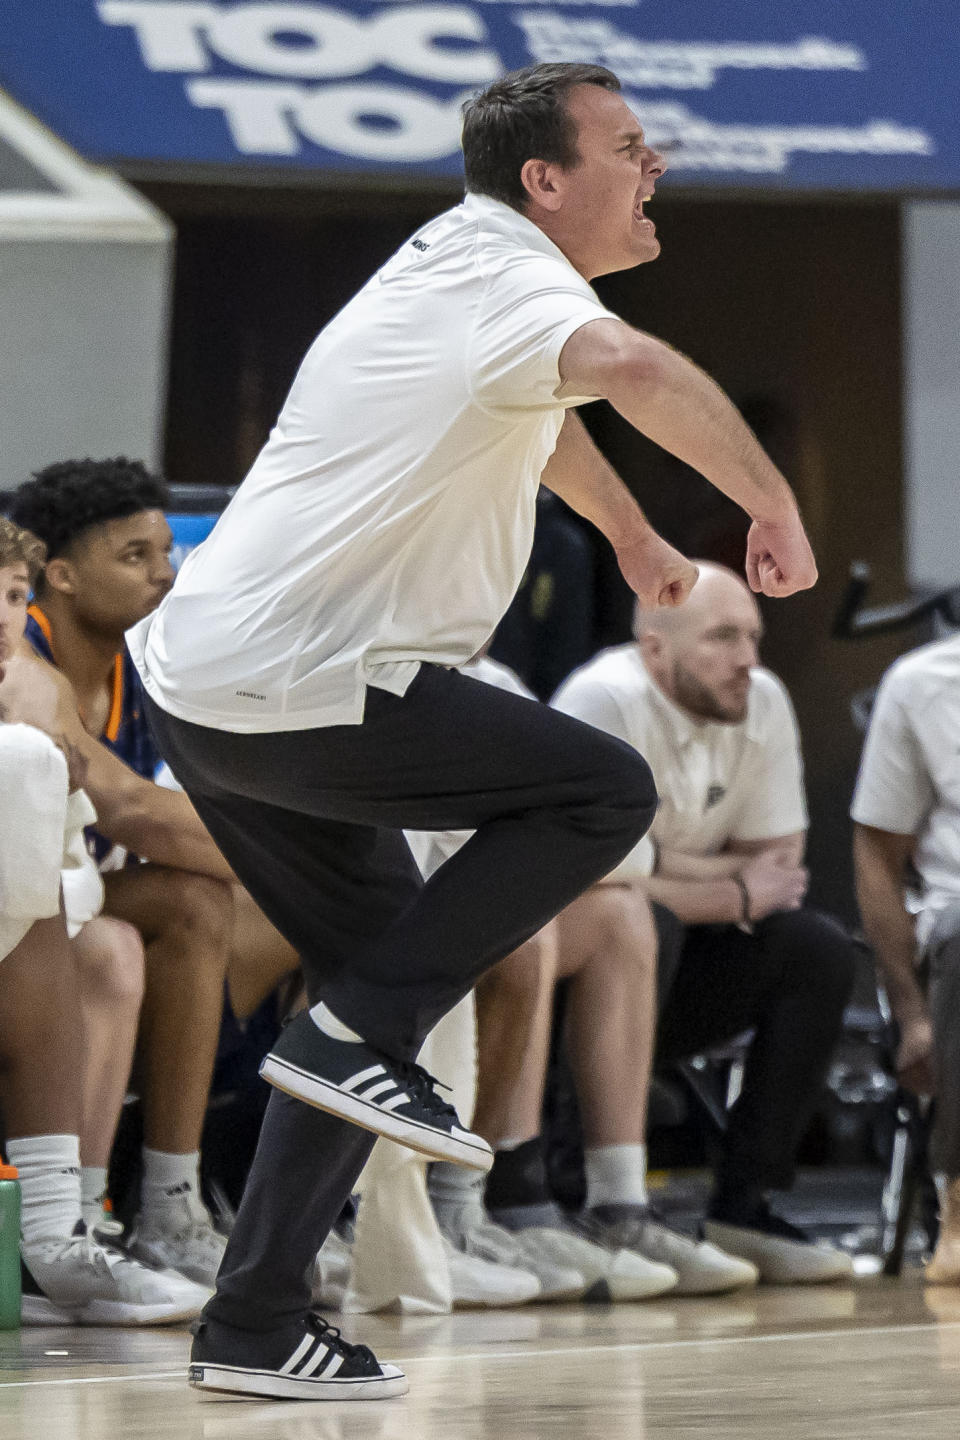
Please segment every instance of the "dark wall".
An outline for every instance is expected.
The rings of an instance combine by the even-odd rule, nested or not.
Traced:
[[[849,717],[849,696],[874,681],[905,640],[852,645],[829,639],[830,622],[852,559],[867,558],[876,569],[878,601],[902,593],[899,221],[895,203],[773,203],[657,198],[655,213],[664,251],[656,264],[597,282],[611,309],[690,354],[736,399],[797,490],[818,554],[822,580],[810,595],[765,605],[766,659],[791,688],[803,731],[813,823],[810,852],[815,898],[846,915],[852,913],[846,813],[860,746]],[[177,221],[178,239],[166,463],[171,481],[237,484],[266,437],[303,353],[318,330],[414,228],[458,198],[452,195],[371,194],[333,197],[309,191],[221,191],[145,185],[149,195]],[[744,519],[699,478],[641,438],[604,405],[583,412],[592,431],[664,534],[688,552],[738,563],[742,556]],[[628,634],[630,602],[606,547],[599,543],[598,643],[616,643]]]

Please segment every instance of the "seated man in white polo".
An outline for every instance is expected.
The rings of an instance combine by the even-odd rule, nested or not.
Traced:
[[[796,1152],[823,1083],[853,978],[853,949],[847,934],[829,917],[803,907],[808,878],[802,862],[807,824],[799,738],[789,697],[778,679],[757,665],[762,624],[754,597],[733,571],[703,563],[688,605],[661,618],[638,610],[634,642],[603,652],[569,678],[552,701],[556,707],[621,738],[648,757],[661,799],[650,833],[610,878],[632,877],[654,905],[659,941],[658,1063],[681,1060],[751,1030],[742,1093],[730,1112],[705,1224],[705,1238],[757,1267],[761,1280],[777,1284],[842,1279],[853,1270],[848,1256],[810,1240],[770,1209],[766,1192],[792,1186]],[[625,1165],[619,1190],[612,1155],[604,1202],[587,1214],[604,1240],[652,1253],[645,1235],[656,1235],[657,1218],[646,1203],[641,1178]]]
[[[896,1064],[902,1082],[919,1093],[938,1095],[929,1156],[940,1196],[941,1236],[924,1276],[929,1283],[960,1285],[960,634],[919,649],[897,661],[885,675],[874,706],[852,807],[858,897],[865,930],[876,954],[900,1033]]]

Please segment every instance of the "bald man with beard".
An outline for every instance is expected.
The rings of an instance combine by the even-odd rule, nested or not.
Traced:
[[[705,1225],[706,1239],[758,1267],[761,1280],[773,1283],[821,1282],[850,1275],[850,1258],[809,1239],[770,1210],[766,1193],[793,1185],[795,1154],[822,1086],[853,978],[851,940],[831,918],[803,906],[808,881],[803,859],[807,823],[799,735],[789,698],[780,681],[757,662],[763,626],[755,599],[738,575],[705,562],[686,606],[668,613],[637,610],[634,642],[603,652],[567,679],[552,703],[559,709],[625,741],[648,758],[661,800],[652,828],[605,883],[621,885],[633,904],[639,894],[653,910],[658,939],[659,1007],[656,1062],[675,1062],[752,1031],[741,1095],[731,1110]],[[632,1156],[609,1146],[605,1155],[587,1155],[588,1215],[606,1242],[651,1250],[644,1238],[655,1224]],[[602,883],[579,902],[610,903]]]

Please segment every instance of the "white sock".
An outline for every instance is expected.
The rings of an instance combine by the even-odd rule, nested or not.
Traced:
[[[473,1195],[478,1195],[482,1203],[485,1175],[475,1170],[451,1162],[437,1161],[428,1166],[428,1192],[432,1201],[436,1204],[459,1204]]]
[[[178,1208],[185,1199],[192,1210],[200,1205],[199,1151],[180,1154],[156,1151],[144,1146],[142,1150],[143,1170],[141,1190],[141,1213],[148,1213]]]
[[[645,1144],[614,1144],[585,1148],[585,1166],[587,1189],[586,1205],[589,1209],[596,1206],[621,1204],[645,1205],[648,1199],[646,1185],[647,1153]]]
[[[82,1166],[80,1180],[83,1217],[88,1229],[101,1222],[103,1215],[103,1203],[106,1196],[108,1171],[105,1167]]]
[[[9,1163],[18,1167],[21,1190],[21,1236],[25,1247],[50,1238],[69,1238],[82,1218],[80,1180],[79,1138],[75,1135],[42,1135],[8,1140],[5,1146]]]
[[[364,1038],[342,1023],[322,1001],[310,1009],[310,1016],[319,1029],[329,1037],[348,1042],[360,1042]]]

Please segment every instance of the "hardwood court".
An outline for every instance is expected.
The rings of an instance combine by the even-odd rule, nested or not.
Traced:
[[[681,1440],[701,1436],[719,1440],[954,1440],[960,1435],[960,1291],[923,1290],[916,1271],[901,1280],[863,1279],[850,1287],[759,1291],[727,1300],[658,1302],[612,1307],[549,1307],[426,1318],[356,1317],[343,1321],[346,1335],[370,1342],[383,1358],[402,1362],[412,1383],[409,1396],[399,1400],[321,1404],[208,1398],[189,1390],[182,1378],[189,1338],[185,1331],[28,1330],[0,1337],[0,1435],[3,1440],[96,1440],[120,1436],[143,1440],[450,1440]]]

